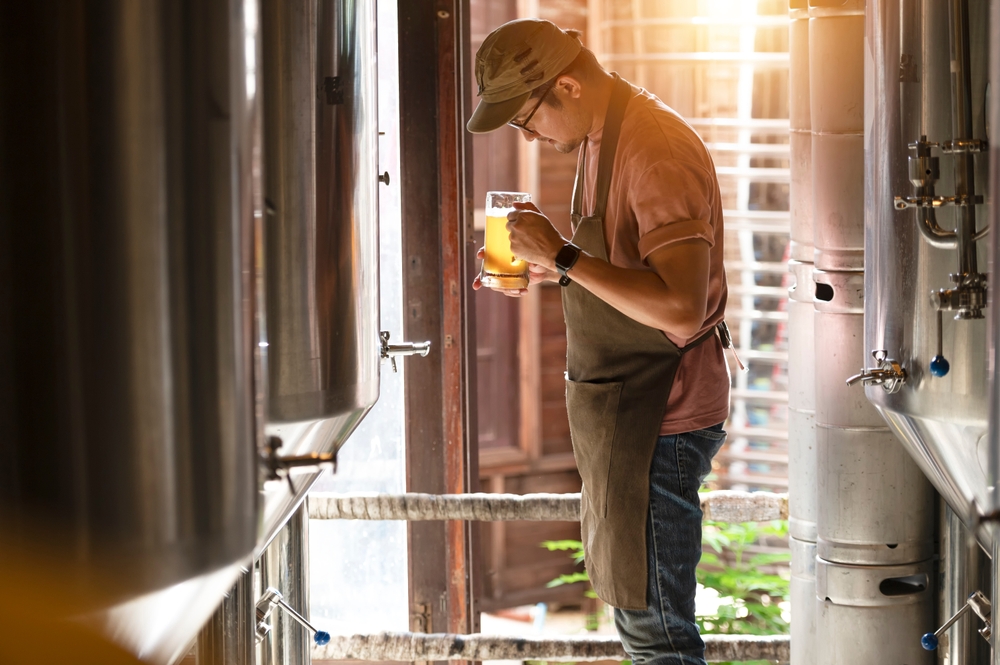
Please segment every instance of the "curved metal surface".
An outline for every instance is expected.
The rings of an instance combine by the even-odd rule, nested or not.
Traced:
[[[269,400],[267,434],[282,438],[281,455],[336,451],[378,399],[379,385],[377,187],[378,130],[376,108],[377,83],[374,4],[335,0],[263,0],[265,156],[269,220],[267,254]],[[269,482],[264,489],[264,521],[258,552],[273,538],[294,509],[299,505],[318,474],[307,472],[293,475],[294,493],[286,482]]]
[[[937,351],[936,312],[930,298],[931,291],[951,285],[948,274],[958,270],[957,252],[933,247],[920,236],[916,210],[895,211],[892,196],[912,193],[914,187],[908,182],[907,145],[925,134],[931,142],[952,139],[950,60],[948,3],[901,3],[897,0],[871,0],[867,19],[868,81],[871,88],[866,107],[866,262],[865,351],[883,349],[901,361],[909,377],[899,392],[890,395],[877,386],[868,386],[865,391],[936,488],[958,514],[968,519],[973,505],[983,511],[987,504],[987,399],[988,379],[986,323],[982,320],[955,321],[945,316],[942,353],[950,360],[952,369],[945,378],[932,377],[927,366]],[[970,1],[971,33],[973,136],[985,139],[984,98],[986,85],[987,3],[983,0]],[[954,192],[954,179],[950,157],[943,158],[937,193]],[[939,220],[946,229],[955,227],[954,209],[940,209]],[[900,60],[914,64],[910,74],[900,78]],[[979,160],[977,181],[984,182],[986,160]],[[985,265],[985,243],[979,243],[979,265]]]
[[[0,316],[0,510],[4,542],[30,548],[49,543],[65,561],[65,585],[92,590],[91,616],[107,633],[153,662],[165,662],[192,637],[235,578],[241,562],[251,555],[258,528],[253,373],[255,341],[252,271],[251,101],[248,95],[244,8],[254,3],[241,0],[99,0],[83,3],[27,2],[5,20],[18,38],[0,38],[0,145],[0,272],[3,276]]]

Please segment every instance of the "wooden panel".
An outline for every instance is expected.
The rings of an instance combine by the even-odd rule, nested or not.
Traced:
[[[519,381],[516,347],[518,341],[519,319],[518,301],[488,289],[482,289],[474,296],[477,332],[477,379],[478,433],[480,450],[504,448],[520,450],[518,440],[518,395],[515,389]],[[476,245],[482,244],[483,232],[476,232]]]

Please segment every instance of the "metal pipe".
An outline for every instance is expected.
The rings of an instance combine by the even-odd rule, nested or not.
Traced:
[[[940,635],[956,620],[961,609],[968,607],[966,600],[973,590],[972,586],[978,579],[977,560],[971,556],[968,544],[968,534],[963,525],[961,520],[945,503],[941,501],[940,560],[943,584],[940,593],[940,617],[955,617],[939,629],[935,634]],[[949,635],[946,652],[948,665],[956,665],[968,663],[972,652],[972,622],[967,622]]]
[[[537,521],[578,521],[580,517],[580,494],[466,494],[440,495],[413,493],[397,495],[345,495],[314,493],[308,499],[309,518],[315,519],[405,520],[410,521],[447,520],[502,521],[516,520]],[[715,491],[700,494],[704,519],[725,522],[757,522],[788,519],[788,495],[767,492]]]
[[[292,516],[261,556],[262,588],[277,588],[291,607],[299,608],[299,612],[307,619],[309,610],[308,577],[308,512],[303,504]],[[284,612],[271,614],[272,628],[261,644],[261,665],[311,665],[311,651],[312,635],[306,632],[293,617]]]
[[[431,661],[446,660],[466,660],[470,661],[497,660],[576,662],[604,660],[622,660],[628,658],[617,637],[527,637],[513,636],[402,633],[383,633],[334,636],[329,644],[314,649],[313,654],[317,660]],[[705,661],[710,662],[735,662],[764,660],[787,663],[789,659],[789,637],[785,635],[760,636],[724,635],[705,635]]]
[[[952,92],[952,112],[953,141],[964,141],[972,139],[971,76],[969,41],[968,0],[952,0],[950,8]],[[956,229],[959,257],[959,274],[972,275],[978,272],[976,249],[973,239],[976,229],[974,205],[962,205],[957,208]],[[955,165],[954,172],[956,198],[975,195],[975,166],[973,154],[967,151],[959,151],[954,154]]]

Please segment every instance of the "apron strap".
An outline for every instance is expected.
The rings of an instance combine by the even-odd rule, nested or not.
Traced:
[[[740,370],[746,372],[747,370],[738,355],[732,343],[731,333],[725,320],[722,320],[711,329],[703,334],[692,342],[679,349],[682,355],[691,349],[696,347],[716,334],[718,334],[724,350],[730,350]]]
[[[614,84],[605,119],[598,162],[598,168],[595,186],[596,195],[595,208],[592,215],[601,218],[605,216],[617,147],[624,113],[631,96],[631,85],[616,73],[612,73]]]
[[[616,73],[612,73],[614,80],[612,91],[605,119],[598,162],[598,171],[595,185],[597,196],[594,209],[590,216],[603,218],[606,210],[616,151],[623,117],[628,103],[631,98],[631,85]],[[586,165],[587,140],[584,140],[580,151],[574,184],[571,208],[571,216],[575,224],[582,216],[582,195],[585,177]]]

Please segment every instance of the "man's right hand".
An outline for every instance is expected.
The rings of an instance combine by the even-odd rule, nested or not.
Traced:
[[[558,281],[559,276],[555,271],[551,271],[539,265],[529,263],[529,285],[543,282],[544,281]],[[527,294],[527,288],[523,289],[494,289],[495,291],[511,297],[519,297],[523,294]],[[473,285],[473,289],[477,291],[483,287],[481,280],[482,271],[474,278]],[[481,247],[477,253],[477,258],[482,261],[485,257],[485,248]]]

